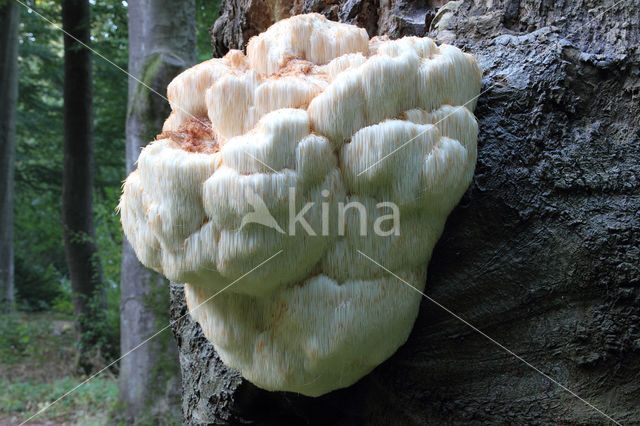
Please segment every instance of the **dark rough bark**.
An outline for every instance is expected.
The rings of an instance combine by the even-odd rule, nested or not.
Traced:
[[[129,2],[129,72],[138,79],[158,93],[153,92],[133,78],[129,78],[129,96],[126,129],[127,136],[126,151],[127,174],[132,172],[141,149],[161,131],[163,121],[171,111],[165,98],[167,84],[181,71],[195,63],[195,0],[180,2],[161,0],[136,0]],[[179,370],[177,366],[177,349],[169,333],[166,331],[120,360],[119,399],[121,403],[121,414],[127,422],[169,422],[180,417],[179,408]],[[121,354],[127,353],[168,323],[168,286],[163,277],[140,264],[130,244],[125,240],[123,244],[121,287]]]
[[[404,1],[379,1],[377,33],[426,35],[456,45],[477,56],[486,74],[476,113],[480,127],[477,168],[471,187],[451,216],[430,262],[426,293],[623,424],[640,424],[640,143],[640,10],[636,1],[572,2],[503,1],[485,2]],[[325,424],[558,423],[605,424],[607,419],[425,298],[410,338],[391,358],[353,386],[318,398],[261,391],[224,366],[189,315],[174,324],[183,372],[183,411],[186,423]],[[257,9],[259,2],[225,1],[213,31],[216,52],[244,46],[253,26],[247,17],[246,4]],[[295,11],[318,11],[345,20],[337,11],[347,7],[362,8],[366,1],[309,1]],[[172,290],[172,316],[176,319],[186,312],[180,287]]]
[[[14,303],[14,262],[13,239],[13,219],[15,140],[17,96],[18,92],[17,69],[18,30],[19,11],[18,6],[13,0],[0,1],[0,106],[0,164],[0,309],[12,310]]]
[[[211,29],[213,52],[214,56],[222,56],[231,48],[244,48],[250,38],[265,30],[274,22],[300,13],[319,12],[325,14],[329,19],[356,24],[366,29],[371,37],[376,35],[378,28],[378,9],[384,1],[376,0],[349,1],[323,0],[312,0],[308,1],[294,0],[283,0],[271,2],[264,1],[246,0],[229,1],[223,0],[221,4],[220,17]],[[413,10],[413,5],[408,7]]]
[[[93,150],[92,75],[92,52],[80,43],[90,44],[90,13],[88,0],[63,0],[62,5],[62,18],[63,28],[68,35],[64,35],[64,86],[63,90],[64,102],[63,112],[64,118],[64,148],[62,212],[65,251],[71,282],[74,313],[78,321],[84,346],[89,347],[97,336],[91,330],[104,303],[101,272],[95,240],[93,213],[93,183],[94,167]],[[86,360],[80,359],[81,363],[85,364]]]

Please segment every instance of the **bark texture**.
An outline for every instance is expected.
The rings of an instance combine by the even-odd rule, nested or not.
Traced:
[[[0,112],[0,309],[12,309],[14,304],[14,262],[13,239],[14,173],[16,113],[18,89],[17,70],[18,31],[19,12],[18,5],[12,0],[0,0],[0,103],[1,107]]]
[[[271,7],[255,0],[228,1],[222,3],[221,16],[212,29],[214,51],[220,55],[228,48],[243,48],[250,36],[267,27],[274,18],[315,10],[335,19],[360,24],[372,34],[428,36],[455,45],[477,56],[485,74],[476,114],[479,120],[478,161],[473,183],[451,216],[430,262],[426,290],[428,295],[623,424],[640,424],[640,138],[640,6],[636,0],[559,2],[524,0],[469,1],[339,0],[284,0]],[[260,390],[223,365],[199,329],[186,313],[181,286],[172,286],[173,330],[178,342],[183,376],[183,414],[187,424],[394,424],[539,423],[606,424],[608,419],[425,298],[409,341],[388,360],[353,386],[316,398]]]
[[[78,320],[83,344],[87,350],[97,337],[91,330],[99,312],[104,305],[101,271],[95,239],[93,215],[93,187],[94,165],[92,94],[92,52],[81,44],[90,45],[90,12],[88,0],[63,0],[62,5],[62,21],[65,32],[64,39],[64,84],[63,91],[64,103],[63,112],[64,128],[62,208],[62,215],[65,251],[71,282],[74,314]],[[86,359],[80,359],[83,368],[89,368]]]
[[[194,64],[196,55],[195,16],[195,0],[180,2],[168,0],[135,0],[129,2],[129,71],[135,78],[129,78],[128,112],[126,127],[126,153],[127,175],[133,171],[141,148],[161,132],[162,124],[171,110],[165,98],[167,84],[180,72]],[[165,332],[135,350],[120,361],[119,398],[122,407],[121,414],[127,423],[132,422],[171,423],[173,419],[179,419],[180,381],[176,347],[169,333]],[[138,260],[130,244],[125,239],[123,246],[121,275],[121,354],[127,353],[168,323],[167,283],[162,276],[145,268]]]

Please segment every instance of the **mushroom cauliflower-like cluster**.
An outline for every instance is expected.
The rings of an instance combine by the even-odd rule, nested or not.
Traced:
[[[396,351],[407,340],[418,311],[421,295],[376,264],[372,259],[421,291],[425,285],[427,264],[447,217],[471,182],[476,160],[477,123],[472,113],[481,84],[481,71],[473,57],[450,45],[440,45],[427,38],[407,37],[397,40],[367,36],[365,29],[329,21],[317,13],[283,19],[249,42],[246,55],[236,50],[188,69],[173,80],[167,90],[172,110],[158,138],[141,151],[137,169],[126,180],[120,206],[124,231],[141,262],[176,282],[184,283],[189,310],[226,365],[240,371],[244,377],[264,389],[292,391],[314,396],[353,384]]]

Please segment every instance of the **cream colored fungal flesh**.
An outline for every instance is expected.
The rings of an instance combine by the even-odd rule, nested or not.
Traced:
[[[421,295],[362,255],[361,251],[422,291],[425,285],[427,264],[448,216],[471,182],[476,160],[477,121],[472,113],[481,84],[481,71],[473,57],[450,45],[439,45],[429,38],[406,37],[395,41],[379,36],[370,40],[363,28],[329,21],[317,13],[284,19],[249,41],[246,54],[232,49],[224,58],[208,60],[178,75],[167,88],[172,111],[158,138],[141,151],[137,169],[125,181],[120,206],[123,229],[141,262],[176,282],[184,283],[189,311],[226,364],[263,389],[291,391],[313,396],[351,385],[393,354],[407,339],[417,315]],[[377,230],[372,228],[394,209],[400,220]],[[271,214],[268,222],[246,221],[261,207]],[[291,212],[305,209],[305,224],[291,220]]]

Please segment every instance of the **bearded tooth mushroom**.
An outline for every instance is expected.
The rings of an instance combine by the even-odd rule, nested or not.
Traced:
[[[383,36],[370,39],[362,28],[330,21],[317,13],[284,19],[249,41],[246,56],[236,49],[182,72],[167,88],[172,111],[157,139],[142,150],[137,168],[124,183],[120,206],[124,232],[143,264],[184,285],[189,312],[226,364],[263,389],[291,391],[314,397],[353,384],[394,353],[406,341],[416,317],[422,296],[361,254],[369,256],[421,291],[425,285],[427,264],[449,214],[470,184],[476,161],[477,121],[472,113],[483,75],[474,58],[458,49],[426,38],[406,37],[395,41]]]

